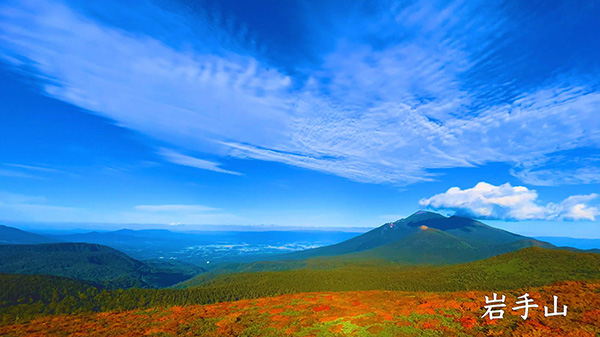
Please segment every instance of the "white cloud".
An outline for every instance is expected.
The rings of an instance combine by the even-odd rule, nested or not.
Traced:
[[[469,73],[490,57],[492,44],[503,37],[498,28],[504,20],[501,16],[492,19],[477,6],[469,7],[453,1],[440,11],[426,2],[417,2],[405,8],[396,7],[385,17],[342,35],[305,82],[293,85],[289,76],[264,61],[242,41],[216,42],[209,35],[225,36],[231,33],[198,18],[193,22],[203,33],[188,40],[205,41],[201,46],[175,47],[149,35],[130,33],[88,18],[64,5],[53,2],[22,2],[12,7],[0,6],[1,55],[5,62],[42,79],[45,94],[115,120],[119,124],[149,135],[175,147],[219,155],[279,162],[333,174],[357,181],[402,185],[436,179],[431,169],[473,166],[501,162],[517,165],[538,160],[556,151],[599,146],[598,110],[600,94],[574,78],[558,77],[509,101],[479,99],[484,93],[494,95],[494,90],[468,85]],[[221,168],[219,163],[191,157],[163,149],[160,154],[169,162],[235,175],[240,173]],[[356,34],[390,34],[397,31],[408,31],[407,37],[375,49]],[[517,175],[527,182],[544,181],[549,184],[566,181],[546,179],[532,166]],[[579,166],[570,168],[576,173],[585,173],[583,183],[599,182],[599,172]],[[184,25],[185,19],[164,14],[163,24]],[[468,25],[458,19],[472,18]],[[223,51],[224,45],[236,47]]]
[[[46,94],[115,120],[121,125],[170,142],[191,147],[214,146],[210,139],[234,136],[237,140],[255,143],[273,139],[274,135],[282,133],[287,99],[286,92],[291,80],[274,69],[261,65],[254,57],[221,50],[221,45],[205,45],[203,51],[177,50],[160,41],[145,35],[136,35],[95,22],[58,3],[42,2],[31,3],[25,1],[16,6],[0,8],[0,21],[3,25],[3,32],[0,36],[2,56],[8,63],[12,59],[25,59],[27,67],[32,67],[43,81],[43,88]],[[167,17],[169,23],[180,25],[175,18]],[[218,27],[207,27],[213,34],[219,31]],[[194,26],[205,24],[199,19]],[[201,36],[202,40],[211,41],[207,36]]]
[[[186,205],[169,204],[165,205],[140,205],[133,207],[137,210],[152,212],[203,212],[219,210],[215,208],[202,205]]]
[[[227,170],[218,167],[222,164],[216,162],[200,159],[193,157],[184,155],[171,150],[165,149],[160,149],[159,154],[165,159],[170,162],[180,165],[192,167],[207,170],[223,173],[235,175],[242,175],[241,173]]]
[[[522,186],[513,186],[509,183],[497,186],[480,181],[475,187],[463,190],[457,187],[453,187],[442,193],[420,200],[419,205],[437,210],[452,210],[458,214],[481,219],[522,220],[593,220],[600,214],[600,210],[596,207],[592,207],[588,203],[597,198],[597,194],[571,196],[558,204],[550,203],[545,206],[539,204],[537,192]]]
[[[599,208],[588,205],[589,202],[597,198],[597,194],[593,193],[588,195],[577,195],[569,197],[557,205],[553,204],[549,204],[547,207],[555,218],[569,220],[587,220],[594,221],[596,216],[600,215],[600,211]]]

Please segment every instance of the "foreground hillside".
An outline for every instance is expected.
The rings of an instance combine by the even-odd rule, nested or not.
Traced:
[[[480,261],[460,265],[433,267],[403,267],[388,265],[352,265],[331,269],[302,269],[289,271],[230,274],[198,279],[180,286],[190,286],[184,289],[148,289],[104,290],[69,279],[26,275],[0,275],[0,315],[2,324],[26,322],[33,318],[51,314],[62,314],[134,309],[211,303],[274,296],[283,294],[309,292],[375,290],[410,291],[457,291],[477,290],[496,291],[546,285],[559,281],[574,280],[600,280],[600,255],[538,248],[528,248],[520,251]]]
[[[0,326],[0,336],[64,336],[68,335],[91,336],[194,336],[218,337],[235,336],[261,336],[266,337],[299,336],[331,337],[338,336],[523,336],[563,336],[592,337],[600,335],[600,282],[565,282],[539,288],[526,288],[500,292],[506,296],[507,307],[503,319],[491,321],[486,317],[481,318],[484,313],[485,296],[491,296],[490,292],[476,291],[445,293],[371,291],[303,293],[207,305],[195,305],[79,315],[43,317],[27,324]],[[510,309],[521,295],[527,292],[539,307],[530,309],[528,318],[524,321],[519,315],[524,314],[522,310],[514,311]],[[567,316],[544,317],[544,305],[553,311],[553,296],[558,296],[559,305],[568,305]]]

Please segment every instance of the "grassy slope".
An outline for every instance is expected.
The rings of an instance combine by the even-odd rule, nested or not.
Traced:
[[[138,289],[101,291],[95,287],[74,285],[73,291],[54,295],[52,291],[27,284],[40,282],[39,276],[15,275],[0,275],[1,284],[11,284],[22,289],[18,297],[2,292],[0,313],[4,324],[27,320],[40,315],[65,313],[119,310],[130,310],[141,308],[213,303],[248,298],[258,298],[290,293],[330,291],[381,290],[427,291],[489,290],[494,291],[544,285],[566,280],[600,280],[600,255],[596,254],[543,249],[534,247],[480,261],[450,266],[424,266],[404,267],[386,263],[347,264],[342,267],[313,269],[303,269],[275,272],[263,272],[217,275],[212,278],[200,277],[191,282],[180,284],[186,289]],[[53,281],[44,283],[51,287]]]
[[[246,293],[252,293],[264,288],[273,295],[288,292],[359,290],[405,290],[450,291],[480,289],[505,289],[526,286],[538,286],[562,280],[575,280],[600,279],[600,255],[589,253],[578,253],[561,250],[552,250],[535,247],[531,247],[514,252],[474,262],[447,266],[399,266],[387,263],[378,263],[358,265],[349,264],[331,269],[323,268],[308,268],[284,271],[228,274],[212,276],[204,275],[184,282],[176,287],[200,287],[210,289],[232,289],[242,297]]]
[[[395,262],[407,264],[451,264],[475,261],[533,246],[533,247],[554,248],[552,245],[535,240],[525,238],[518,241],[503,242],[499,243],[479,244],[473,243],[474,239],[468,240],[455,236],[449,232],[432,228],[428,228],[403,239],[366,251],[349,255],[357,259],[375,259],[379,258]]]
[[[172,306],[171,307],[42,318],[26,324],[0,326],[0,335],[9,336],[35,335],[80,336],[193,336],[214,337],[253,336],[270,337],[293,336],[338,337],[345,336],[376,337],[409,336],[506,336],[600,336],[598,320],[600,301],[600,282],[562,282],[544,287],[502,291],[509,307],[525,292],[529,293],[533,302],[541,307],[529,310],[527,320],[521,318],[522,310],[514,311],[507,307],[503,319],[491,321],[487,318],[481,318],[484,312],[484,296],[489,296],[490,292],[444,292],[440,293],[375,291],[302,293],[208,305]],[[559,304],[568,306],[568,315],[564,317],[544,317],[543,305],[552,306],[552,295],[557,295]]]

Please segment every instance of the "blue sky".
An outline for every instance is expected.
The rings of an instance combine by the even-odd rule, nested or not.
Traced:
[[[600,44],[600,5],[594,2],[502,1],[325,2],[268,1],[132,2],[8,1],[0,4],[0,215],[1,221],[50,222],[132,223],[141,228],[148,224],[212,224],[335,227],[373,227],[424,208],[474,217],[528,235],[558,235],[600,238]]]

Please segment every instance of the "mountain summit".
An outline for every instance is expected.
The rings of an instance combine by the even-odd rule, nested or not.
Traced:
[[[444,264],[466,262],[477,260],[533,246],[549,248],[555,248],[551,244],[489,226],[481,222],[468,218],[456,216],[447,217],[437,213],[425,211],[419,211],[405,218],[385,224],[361,235],[337,244],[288,254],[291,259],[302,259],[323,256],[341,256],[360,259],[382,259],[396,262],[412,264],[420,263],[431,264]]]

